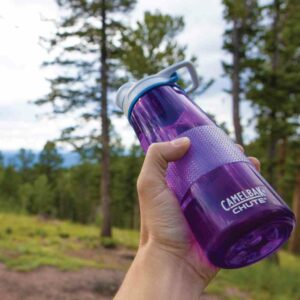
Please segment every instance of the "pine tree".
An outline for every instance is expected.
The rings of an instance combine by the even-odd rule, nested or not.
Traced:
[[[45,216],[52,216],[55,212],[54,199],[54,195],[53,190],[50,184],[49,183],[46,175],[39,175],[33,184],[32,193],[32,200],[31,213],[40,214],[44,215]]]
[[[125,67],[134,78],[139,79],[146,75],[154,74],[163,68],[186,58],[185,52],[186,47],[178,44],[176,37],[184,28],[184,21],[181,16],[175,17],[157,12],[153,13],[149,12],[145,12],[142,20],[131,27],[126,29],[122,34],[122,60]]]
[[[49,183],[53,185],[55,184],[56,178],[59,171],[63,162],[63,158],[62,157],[59,153],[54,142],[47,142],[44,147],[39,156],[38,161],[38,165],[39,173],[46,176]]]
[[[300,84],[298,40],[300,30],[296,20],[299,18],[299,10],[295,9],[296,0],[292,6],[293,1],[279,0],[275,0],[265,8],[266,12],[271,19],[271,23],[266,25],[265,31],[262,37],[260,50],[258,54],[263,58],[259,63],[253,66],[252,71],[252,75],[248,83],[248,97],[254,105],[257,119],[257,128],[262,145],[267,151],[267,177],[269,182],[276,188],[278,185],[278,159],[282,166],[287,155],[286,150],[287,144],[290,138],[294,136],[299,125],[298,115],[300,111],[299,105],[300,97]]]
[[[233,115],[233,122],[236,142],[242,145],[244,144],[243,140],[240,109],[240,102],[245,99],[245,85],[250,65],[254,63],[253,58],[253,53],[256,49],[256,44],[259,32],[260,9],[257,0],[223,0],[224,10],[224,17],[228,25],[224,33],[223,49],[231,55],[232,59],[231,63],[223,62],[223,67],[225,74],[231,79],[231,88],[228,92],[232,95]]]
[[[101,135],[96,128],[87,135],[79,133],[79,123],[62,131],[61,140],[71,143],[78,150],[85,144],[93,145],[101,143],[102,148],[101,167],[102,171],[101,182],[101,199],[103,219],[102,228],[102,236],[111,236],[111,225],[109,204],[110,200],[109,191],[110,184],[109,179],[109,132],[110,122],[108,116],[108,96],[109,92],[119,86],[120,82],[117,70],[119,66],[118,59],[118,50],[115,44],[117,38],[123,28],[119,13],[128,13],[133,7],[137,0],[99,0],[95,1],[81,0],[57,0],[58,5],[65,13],[57,26],[58,30],[54,38],[49,41],[51,50],[58,51],[56,57],[50,64],[61,67],[61,75],[50,80],[51,92],[43,99],[38,100],[36,104],[53,103],[54,113],[67,113],[71,111],[79,112],[78,119],[91,120],[97,121],[101,118]]]
[[[17,188],[21,183],[21,179],[19,174],[14,166],[10,165],[8,165],[3,171],[2,176],[0,184],[0,192],[2,203],[3,201],[2,206],[7,208],[9,209],[13,209],[16,207],[18,200],[18,193]]]
[[[99,193],[98,184],[100,175],[99,173],[99,169],[96,165],[88,163],[83,163],[79,165],[72,168],[71,176],[72,198],[74,199],[73,208],[74,215],[73,216],[74,220],[78,221],[82,223],[87,223],[94,222],[96,218],[97,209],[98,205],[98,191]]]
[[[143,161],[143,154],[140,146],[136,145],[132,145],[130,148],[128,153],[117,151],[112,152],[112,172],[111,176],[112,186],[112,212],[115,220],[114,224],[119,227],[138,229],[139,225],[139,215],[138,200],[136,188],[136,183]]]
[[[23,149],[20,149],[17,155],[17,164],[21,174],[23,182],[27,182],[30,181],[32,173],[31,170],[34,163],[35,158],[35,154],[30,150],[26,150],[22,148]]]
[[[291,181],[290,176],[297,173],[295,169],[296,158],[300,156],[299,149],[299,133],[297,132],[299,127],[300,99],[300,69],[299,42],[300,28],[299,24],[300,12],[300,1],[274,0],[271,3],[265,6],[265,13],[268,19],[264,26],[264,32],[261,39],[258,55],[262,58],[258,64],[252,66],[252,74],[248,83],[248,96],[255,108],[260,145],[266,152],[266,176],[271,185],[287,195],[288,191],[284,191],[283,187],[287,185],[287,179],[296,185],[295,193],[296,196],[298,190],[295,174]],[[292,163],[294,171],[289,170],[288,165],[291,156],[296,156]],[[298,204],[293,203],[295,208],[299,208]],[[294,202],[299,198],[294,196]],[[289,185],[289,190],[294,189]],[[296,143],[298,146],[291,146]]]
[[[287,101],[285,101],[284,117],[286,118],[286,123],[284,127],[284,134],[281,140],[281,145],[285,145],[284,150],[284,154],[279,162],[279,168],[284,171],[279,174],[279,182],[283,186],[281,190],[293,191],[292,200],[292,206],[297,220],[295,229],[292,235],[289,245],[289,250],[294,253],[300,253],[300,226],[299,222],[300,210],[300,139],[299,134],[300,122],[299,118],[300,110],[300,55],[299,51],[300,39],[300,2],[296,0],[289,0],[284,9],[285,13],[284,26],[282,34],[282,40],[284,47],[282,55],[284,60],[283,71],[284,69],[283,88],[288,96]],[[289,174],[293,174],[291,179]]]
[[[19,208],[22,213],[27,213],[32,211],[33,207],[33,188],[32,184],[28,183],[24,183],[19,186],[18,187],[18,200]]]

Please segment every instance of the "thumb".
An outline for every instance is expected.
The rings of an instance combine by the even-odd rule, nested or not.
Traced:
[[[152,143],[148,149],[138,181],[138,189],[142,194],[146,194],[149,189],[165,187],[166,186],[165,179],[165,174],[168,166],[168,162],[179,160],[187,151],[190,145],[190,140],[186,137],[181,137],[183,138],[176,139],[170,142]]]

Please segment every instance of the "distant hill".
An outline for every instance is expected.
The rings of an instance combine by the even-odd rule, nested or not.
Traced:
[[[63,158],[63,166],[65,167],[69,167],[75,165],[79,163],[79,156],[77,153],[71,152],[64,152],[60,151],[60,153]],[[4,158],[4,164],[7,165],[12,164],[16,165],[17,164],[16,159],[16,155],[18,154],[18,150],[14,150],[12,151],[1,151],[2,154]],[[39,155],[39,152],[37,152],[33,151],[37,159]]]

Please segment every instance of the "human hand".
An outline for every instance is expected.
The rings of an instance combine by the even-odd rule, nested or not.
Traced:
[[[186,152],[191,144],[188,138],[181,138],[170,142],[156,143],[149,147],[137,184],[141,215],[141,235],[139,249],[135,260],[117,296],[121,299],[198,299],[206,286],[219,270],[207,260],[199,245],[195,240],[185,219],[177,199],[167,185],[165,179],[168,162],[179,160]],[[130,284],[136,284],[139,279],[141,283],[136,287],[140,290],[139,294],[133,294]],[[260,161],[254,158],[249,158],[258,170]],[[141,268],[145,272],[140,272]]]

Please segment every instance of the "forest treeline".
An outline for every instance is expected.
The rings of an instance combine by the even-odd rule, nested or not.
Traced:
[[[83,159],[78,164],[68,167],[63,167],[63,159],[54,142],[47,142],[42,150],[37,156],[30,150],[21,149],[8,164],[4,162],[3,156],[0,156],[0,207],[1,211],[40,215],[46,218],[58,218],[83,223],[101,223],[100,217],[99,184],[101,173],[97,158]],[[122,228],[139,228],[139,211],[135,184],[143,159],[143,154],[138,146],[133,146],[127,150],[119,144],[111,149],[111,167],[112,201],[111,205],[113,225]]]

